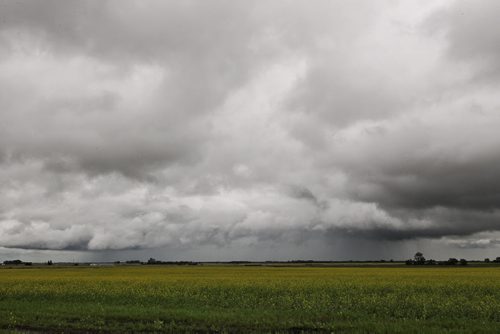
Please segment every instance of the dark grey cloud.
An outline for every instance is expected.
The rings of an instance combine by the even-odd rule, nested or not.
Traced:
[[[498,123],[472,125],[468,133],[452,134],[463,138],[443,138],[437,143],[438,138],[423,137],[412,143],[407,143],[404,147],[400,147],[402,133],[394,134],[391,130],[381,135],[366,135],[371,141],[367,147],[359,148],[373,159],[367,164],[361,164],[362,157],[347,157],[346,166],[353,174],[351,191],[354,196],[365,201],[376,201],[384,206],[414,208],[426,208],[439,206],[457,208],[466,208],[483,210],[498,209],[498,202],[500,191],[500,180],[496,172],[500,166],[500,161],[495,151],[499,141],[492,135]],[[407,131],[417,132],[429,130],[424,128],[416,129],[419,125]],[[475,142],[480,134],[485,142]],[[470,133],[470,130],[484,131],[481,133]],[[487,118],[490,123],[492,118]],[[455,122],[450,122],[450,127]]]
[[[411,248],[420,241],[450,249],[472,249],[476,243],[494,248],[496,237],[483,236],[499,230],[500,179],[497,175],[500,144],[497,87],[498,53],[495,2],[411,1],[405,3],[358,1],[321,1],[306,5],[295,1],[194,1],[182,3],[171,1],[2,1],[0,5],[0,247],[24,249],[78,250],[113,254],[118,250],[175,249],[184,251],[217,247],[232,252],[235,244],[259,255],[258,246],[305,249],[318,241],[318,247],[332,252],[327,240],[338,244],[337,254],[350,254],[347,249],[365,245],[359,256],[370,254],[369,249],[386,247],[388,253]]]

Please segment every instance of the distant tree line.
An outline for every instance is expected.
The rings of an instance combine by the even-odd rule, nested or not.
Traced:
[[[405,261],[406,265],[467,265],[468,261],[465,259],[450,258],[445,261],[438,261],[431,259],[426,259],[421,252],[417,252],[414,256],[413,259],[409,259]],[[483,261],[486,263],[494,262],[495,263],[500,263],[500,257],[498,257],[492,261],[488,258]]]
[[[32,264],[32,262],[24,262],[20,260],[16,259],[18,260],[7,260],[2,263],[5,265],[22,265],[31,266]]]
[[[412,259],[405,260],[405,265],[467,265],[468,261],[465,259],[450,258],[444,261],[437,261],[433,259],[426,259],[421,252],[417,252]],[[334,261],[297,260],[279,261],[265,261],[261,263],[283,263],[300,264],[329,263],[383,263],[388,262],[393,263],[401,263],[400,261],[388,260],[380,259],[382,260],[372,260],[356,261],[352,260]],[[145,262],[138,260],[116,261],[112,264],[118,265],[122,263],[127,264],[150,265],[199,265],[199,262],[187,261],[164,261],[151,258]],[[3,265],[19,266],[21,265],[30,266],[34,263],[17,259],[15,260],[7,260],[3,261]],[[253,265],[259,262],[245,261],[229,261],[220,263],[237,264],[242,264]],[[492,260],[485,258],[483,262],[486,263],[500,263],[500,256]],[[44,263],[49,266],[55,265],[51,259]],[[473,264],[482,261],[472,260]],[[76,266],[80,263],[71,263]],[[67,265],[70,263],[61,263]]]
[[[153,265],[163,265],[167,264],[168,265],[198,265],[198,262],[186,261],[165,261],[157,260],[153,258],[151,258],[145,263],[142,264]]]

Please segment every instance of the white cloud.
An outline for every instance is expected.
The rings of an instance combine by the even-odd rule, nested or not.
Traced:
[[[496,49],[477,37],[494,40],[497,28],[491,16],[496,5],[488,0],[466,5],[468,16],[458,15],[463,5],[458,2],[411,1],[406,3],[359,1],[318,1],[313,5],[284,0],[271,3],[222,1],[185,3],[154,1],[147,4],[131,1],[78,1],[35,3],[20,1],[1,4],[5,16],[0,25],[0,247],[107,250],[205,245],[226,246],[234,242],[302,241],[320,233],[338,238],[357,236],[378,240],[462,236],[497,230],[500,180],[496,174],[500,127]]]

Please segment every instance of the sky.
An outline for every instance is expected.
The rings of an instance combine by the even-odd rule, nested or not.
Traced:
[[[429,258],[465,257],[470,259],[500,256],[500,26],[498,1],[373,0],[315,1],[193,0],[181,1],[87,0],[0,1],[0,260],[19,258],[37,261],[102,261],[155,258],[166,260],[345,260],[407,259],[419,250]]]

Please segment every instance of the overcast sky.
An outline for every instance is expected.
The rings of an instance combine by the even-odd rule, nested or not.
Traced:
[[[465,1],[352,1],[268,1],[236,0],[152,1],[0,0],[0,258],[104,260],[150,257],[193,260],[348,259],[409,258],[417,249],[434,258],[500,256],[500,2],[495,0]]]

